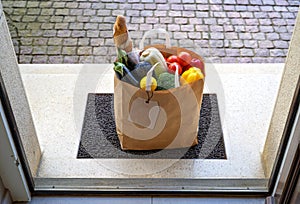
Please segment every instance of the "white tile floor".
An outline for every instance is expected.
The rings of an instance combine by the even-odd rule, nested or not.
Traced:
[[[261,154],[265,140],[284,64],[211,64],[207,66],[206,92],[211,93],[217,92],[228,160],[139,160],[133,159],[129,160],[115,159],[76,159],[87,94],[91,92],[113,92],[113,74],[111,65],[104,64],[80,65],[30,65],[20,64],[20,70],[32,112],[43,155],[37,178],[184,178],[197,179],[240,178],[265,179],[264,172],[261,162]]]

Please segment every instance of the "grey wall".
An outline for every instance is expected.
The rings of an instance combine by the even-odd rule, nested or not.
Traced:
[[[12,42],[4,14],[2,9],[1,0],[0,1],[0,79],[3,84],[0,84],[5,87],[9,101],[9,104],[12,110],[22,144],[27,157],[27,161],[29,165],[32,175],[35,176],[40,161],[41,153],[32,117],[20,74],[18,65]]]
[[[11,204],[12,202],[12,201],[9,191],[6,189],[5,188],[2,181],[1,176],[0,178],[0,204]]]

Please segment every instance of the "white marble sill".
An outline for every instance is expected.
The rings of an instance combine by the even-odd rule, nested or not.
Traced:
[[[113,93],[113,76],[112,65],[106,64],[62,64],[58,65],[36,64],[20,64],[20,70],[32,113],[37,133],[43,153],[37,178],[172,178],[193,179],[242,178],[265,179],[264,170],[261,161],[261,154],[265,141],[283,69],[285,64],[211,64],[207,66],[206,93],[217,93],[227,155],[227,160],[212,160],[208,159],[180,160],[151,159],[147,160],[129,159],[76,159],[87,96],[87,93],[100,92]]]

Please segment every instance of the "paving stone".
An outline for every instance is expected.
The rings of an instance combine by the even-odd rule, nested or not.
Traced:
[[[273,27],[275,31],[275,32],[280,33],[287,33],[288,32],[287,27],[281,26],[273,26]]]
[[[265,33],[269,33],[274,32],[274,27],[272,26],[259,26],[260,31]]]
[[[93,61],[93,56],[80,56],[79,59],[79,63],[84,63],[82,64],[87,63],[92,63]]]
[[[227,16],[230,18],[238,18],[242,15],[238,12],[227,12]]]
[[[72,32],[69,30],[58,30],[57,32],[57,36],[60,37],[70,37]]]
[[[78,7],[78,3],[76,2],[67,2],[65,6],[67,8],[77,8]]]
[[[39,15],[41,13],[41,9],[39,8],[28,8],[27,11],[27,15]]]
[[[63,56],[49,56],[48,61],[49,63],[54,64],[59,64],[63,63]]]
[[[23,16],[22,21],[23,22],[35,22],[37,18],[37,16]]]
[[[174,32],[173,35],[174,39],[182,39],[187,38],[187,33],[185,32]]]
[[[258,41],[259,47],[262,48],[274,48],[274,46],[273,42],[269,40],[264,40],[266,41]]]
[[[47,46],[47,54],[52,55],[57,55],[61,54],[62,46]]]
[[[52,5],[53,8],[65,8],[66,3],[64,2],[54,2]]]
[[[268,58],[266,57],[253,57],[252,59],[253,63],[268,63]]]
[[[200,11],[209,11],[210,10],[208,5],[207,5],[201,4],[203,5],[197,5],[197,10]]]
[[[282,40],[286,40],[287,41],[291,40],[292,34],[290,33],[281,33],[279,34],[280,36],[281,41]]]
[[[69,14],[69,9],[56,9],[55,11],[55,15],[59,15],[66,16]]]
[[[283,26],[287,24],[286,20],[284,19],[272,19],[272,21],[274,25]]]
[[[255,56],[260,57],[266,57],[270,56],[270,52],[269,49],[254,49]]]
[[[273,19],[274,18],[281,18],[281,14],[278,12],[269,12],[267,13],[269,17],[269,18]]]
[[[175,24],[171,24],[169,25],[168,26],[168,30],[171,31],[180,31],[180,26]]]
[[[204,12],[196,11],[196,17],[201,18],[208,17],[209,15],[209,13],[208,12]]]
[[[66,46],[62,48],[62,54],[65,55],[76,55],[77,53],[76,54],[77,48],[76,47]]]
[[[262,40],[266,39],[265,33],[253,33],[252,35],[253,39],[257,40],[260,41],[258,40]]]
[[[222,48],[224,44],[223,41],[224,40],[209,40],[209,43],[210,47],[215,48]]]
[[[223,29],[225,33],[228,32],[230,32],[234,31],[234,27],[231,25],[223,25]]]
[[[250,4],[255,5],[262,5],[262,3],[263,5],[262,0],[249,0],[250,2]]]
[[[79,30],[83,29],[84,24],[82,23],[70,23],[69,28],[69,29],[74,30]]]
[[[33,49],[33,47],[25,46],[20,46],[20,54],[31,54]]]
[[[19,63],[24,64],[30,64],[32,61],[32,55],[20,55],[19,58]]]
[[[39,7],[39,3],[41,2],[37,1],[27,1],[26,7],[29,8],[35,8]]]
[[[241,39],[248,40],[252,39],[252,37],[251,33],[239,33],[239,38]]]
[[[57,32],[56,30],[45,30],[43,34],[44,37],[52,37],[56,36]]]
[[[211,39],[224,39],[224,34],[220,32],[215,32],[210,34]]]
[[[194,40],[195,44],[195,46],[201,48],[205,48],[209,47],[209,41],[207,40]]]
[[[237,57],[237,62],[240,63],[252,63],[252,58],[248,57],[239,57],[238,59]]]
[[[282,17],[285,19],[290,19],[288,18],[295,19],[295,15],[293,13],[285,12],[281,12]]]
[[[196,25],[196,31],[209,31],[209,26],[207,25]]]
[[[99,37],[100,32],[96,30],[88,30],[87,32],[87,36],[88,38],[95,37]]]
[[[63,63],[71,64],[72,63],[78,63],[79,57],[80,56],[64,56]]]
[[[225,49],[226,55],[227,56],[232,57],[236,57],[240,56],[240,50],[238,49]]]
[[[251,49],[242,48],[244,49],[240,49],[241,56],[246,57],[253,57],[254,55],[253,50]]]
[[[237,58],[235,57],[226,57],[222,58],[222,63],[237,63]]]
[[[35,55],[34,57],[33,55],[32,63],[34,63],[39,64],[39,63],[43,64],[48,62],[48,56],[44,55]]]
[[[267,39],[270,40],[278,40],[279,38],[279,34],[277,33],[267,33],[266,36]]]
[[[259,25],[259,23],[258,19],[245,19],[245,24],[248,25]]]
[[[86,31],[77,30],[73,30],[71,33],[71,37],[85,37],[86,33]]]
[[[194,31],[194,25],[182,25],[180,26],[181,30],[182,31]]]
[[[73,45],[73,46],[77,45],[77,38],[66,38],[64,39],[63,40],[63,45]]]
[[[106,47],[94,47],[93,50],[93,54],[96,55],[107,55],[108,52],[108,48]]]
[[[274,57],[285,56],[285,54],[283,50],[281,49],[271,49],[270,52],[270,56]]]
[[[193,40],[189,39],[180,39],[179,42],[179,46],[182,47],[187,47],[185,48],[190,49],[194,48],[194,44]],[[162,41],[162,43],[157,43],[160,44],[161,44],[165,41]]]
[[[244,47],[243,41],[241,40],[231,40],[231,44],[230,42],[232,48],[240,48]]]
[[[14,2],[5,0],[3,4],[9,20],[11,34],[19,62],[31,63],[44,61],[48,63],[109,62],[114,59],[115,53],[112,35],[112,29],[117,15],[128,15],[129,30],[134,42],[138,44],[144,32],[153,28],[165,28],[171,33],[173,45],[180,45],[188,47],[199,46],[210,54],[214,54],[212,59],[216,62],[238,62],[242,63],[255,62],[276,62],[283,61],[286,56],[300,1],[274,0],[172,0],[172,4],[166,0],[118,0],[114,1],[104,0],[100,2],[93,0],[85,0],[39,1],[31,0]],[[89,48],[89,56],[78,56],[80,46],[83,55],[83,47]],[[100,46],[106,49],[106,53],[102,54]],[[275,50],[271,56],[270,50]],[[160,38],[157,42],[163,42]]]
[[[32,54],[46,54],[47,50],[47,46],[33,46]]]
[[[258,26],[245,26],[245,31],[249,33],[254,33],[259,32],[259,30]]]
[[[213,16],[219,18],[223,18],[227,17],[226,12],[222,12],[224,11],[220,12],[213,12]]]
[[[215,18],[208,18],[204,19],[204,24],[210,25],[214,25],[218,23],[217,22]]]
[[[238,34],[235,32],[227,32],[229,33],[225,33],[225,39],[231,40],[238,39]]]
[[[235,11],[235,7],[232,5],[224,5],[223,7],[225,11]]]
[[[88,38],[79,38],[78,41],[78,45],[81,46],[85,46],[89,45],[90,39]]]
[[[247,6],[248,11],[260,11],[260,6]]]
[[[211,32],[223,32],[224,30],[222,26],[216,25],[210,25],[209,27]]]
[[[188,20],[187,18],[174,18],[174,22],[177,24],[187,24]]]
[[[78,16],[76,17],[77,23],[86,23],[91,21],[91,16]],[[103,17],[101,18],[102,17],[98,17],[102,19],[100,20],[103,21],[102,18],[103,20]]]
[[[284,41],[273,41],[275,48],[288,48],[289,46],[288,42]]]

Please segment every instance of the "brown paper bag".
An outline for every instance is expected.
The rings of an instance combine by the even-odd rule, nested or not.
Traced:
[[[154,91],[149,103],[146,103],[149,98],[147,92],[132,85],[122,81],[115,77],[114,82],[114,110],[117,132],[122,150],[145,150],[164,149],[188,147],[192,146],[198,143],[197,139],[199,118],[204,84],[204,80],[199,80],[189,84],[168,90]]]
[[[204,83],[204,79],[199,80],[176,88],[151,92],[147,92],[126,82],[122,81],[115,77],[114,80],[114,109],[116,128],[122,150],[146,150],[165,149],[189,147],[198,144],[198,128]],[[178,47],[171,47],[169,38],[165,30],[167,39],[165,45],[160,44],[148,46],[157,48],[166,57],[172,55],[176,55],[182,51],[190,53],[193,58],[198,58],[204,61],[199,55],[189,50]],[[143,48],[143,42],[147,34],[144,35],[139,48]]]

